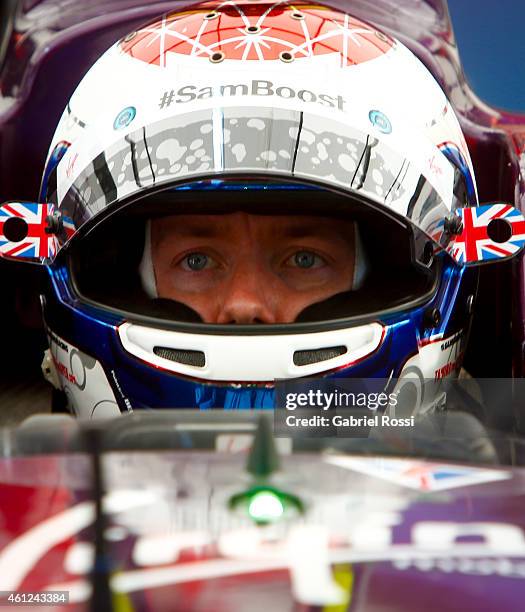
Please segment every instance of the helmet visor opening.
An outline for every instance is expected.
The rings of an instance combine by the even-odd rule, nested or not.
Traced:
[[[222,190],[193,189],[161,192],[125,207],[98,225],[68,250],[72,280],[77,294],[85,301],[130,317],[153,320],[160,324],[206,324],[218,330],[221,325],[287,325],[306,323],[323,323],[361,319],[399,310],[427,300],[436,288],[439,263],[429,240],[420,230],[357,199],[314,188],[260,188],[247,184],[235,189]]]

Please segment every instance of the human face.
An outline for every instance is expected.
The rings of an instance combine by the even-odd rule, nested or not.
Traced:
[[[292,323],[301,311],[308,306],[351,288],[354,271],[355,247],[353,221],[312,216],[266,216],[237,212],[232,214],[210,215],[176,215],[154,219],[151,224],[152,260],[159,297],[173,299],[190,307],[198,313],[204,322],[220,324]]]

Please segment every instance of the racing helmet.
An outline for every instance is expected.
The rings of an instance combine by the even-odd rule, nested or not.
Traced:
[[[400,42],[375,27],[338,10],[309,3],[240,1],[235,3],[206,3],[168,14],[122,38],[96,62],[82,80],[63,113],[48,154],[40,198],[46,205],[53,238],[47,263],[51,283],[42,303],[55,377],[76,415],[105,416],[142,408],[273,408],[276,380],[306,377],[439,379],[458,374],[478,280],[465,244],[451,240],[465,229],[459,211],[473,211],[478,204],[472,165],[460,125],[443,91],[423,64]],[[209,318],[191,300],[178,298],[185,276],[172,295],[160,292],[155,260],[155,236],[163,231],[166,244],[177,251],[183,225],[189,220],[217,234],[234,252],[248,222],[278,232],[294,219],[306,219],[318,227],[345,228],[353,266],[346,284],[302,304],[293,317]],[[305,272],[312,267],[312,253],[297,248],[287,259]],[[197,250],[183,259],[196,275],[209,259]],[[274,290],[271,284],[261,290],[267,298]]]

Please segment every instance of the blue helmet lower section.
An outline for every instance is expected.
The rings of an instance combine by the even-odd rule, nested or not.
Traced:
[[[121,411],[154,408],[244,409],[255,408],[274,408],[275,403],[273,383],[219,383],[191,379],[162,369],[138,359],[124,350],[116,330],[125,318],[81,301],[72,291],[67,267],[55,265],[49,268],[52,289],[46,297],[44,312],[46,323],[51,331],[99,362],[102,366]],[[318,376],[333,378],[382,378],[397,377],[405,364],[430,337],[446,336],[467,328],[470,315],[468,306],[469,298],[476,292],[477,272],[456,266],[444,254],[440,282],[435,294],[427,304],[374,319],[385,326],[385,333],[380,346],[371,354],[359,362]],[[429,325],[430,311],[439,311],[439,319]]]

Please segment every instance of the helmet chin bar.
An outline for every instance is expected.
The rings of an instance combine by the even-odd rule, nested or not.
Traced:
[[[525,218],[513,205],[502,203],[492,203],[475,207],[456,208],[448,217],[439,219],[430,230],[430,235],[434,242],[447,251],[460,266],[470,266],[496,262],[510,258],[521,252],[525,245]],[[0,206],[0,257],[33,263],[50,264],[61,248],[75,234],[76,229],[71,219],[61,214],[53,204],[28,202],[9,201]]]
[[[72,220],[63,216],[56,210],[54,204],[44,203],[9,201],[0,206],[0,257],[8,259],[14,259],[27,262],[48,264],[52,261],[63,244],[73,236],[75,230]]]
[[[385,336],[385,327],[377,322],[353,328],[305,334],[263,335],[237,336],[232,328],[232,335],[195,334],[163,330],[126,322],[118,327],[118,335],[125,350],[139,359],[157,367],[178,374],[208,381],[235,382],[262,382],[273,383],[275,379],[290,378],[315,375],[351,365],[367,357],[380,347]]]

